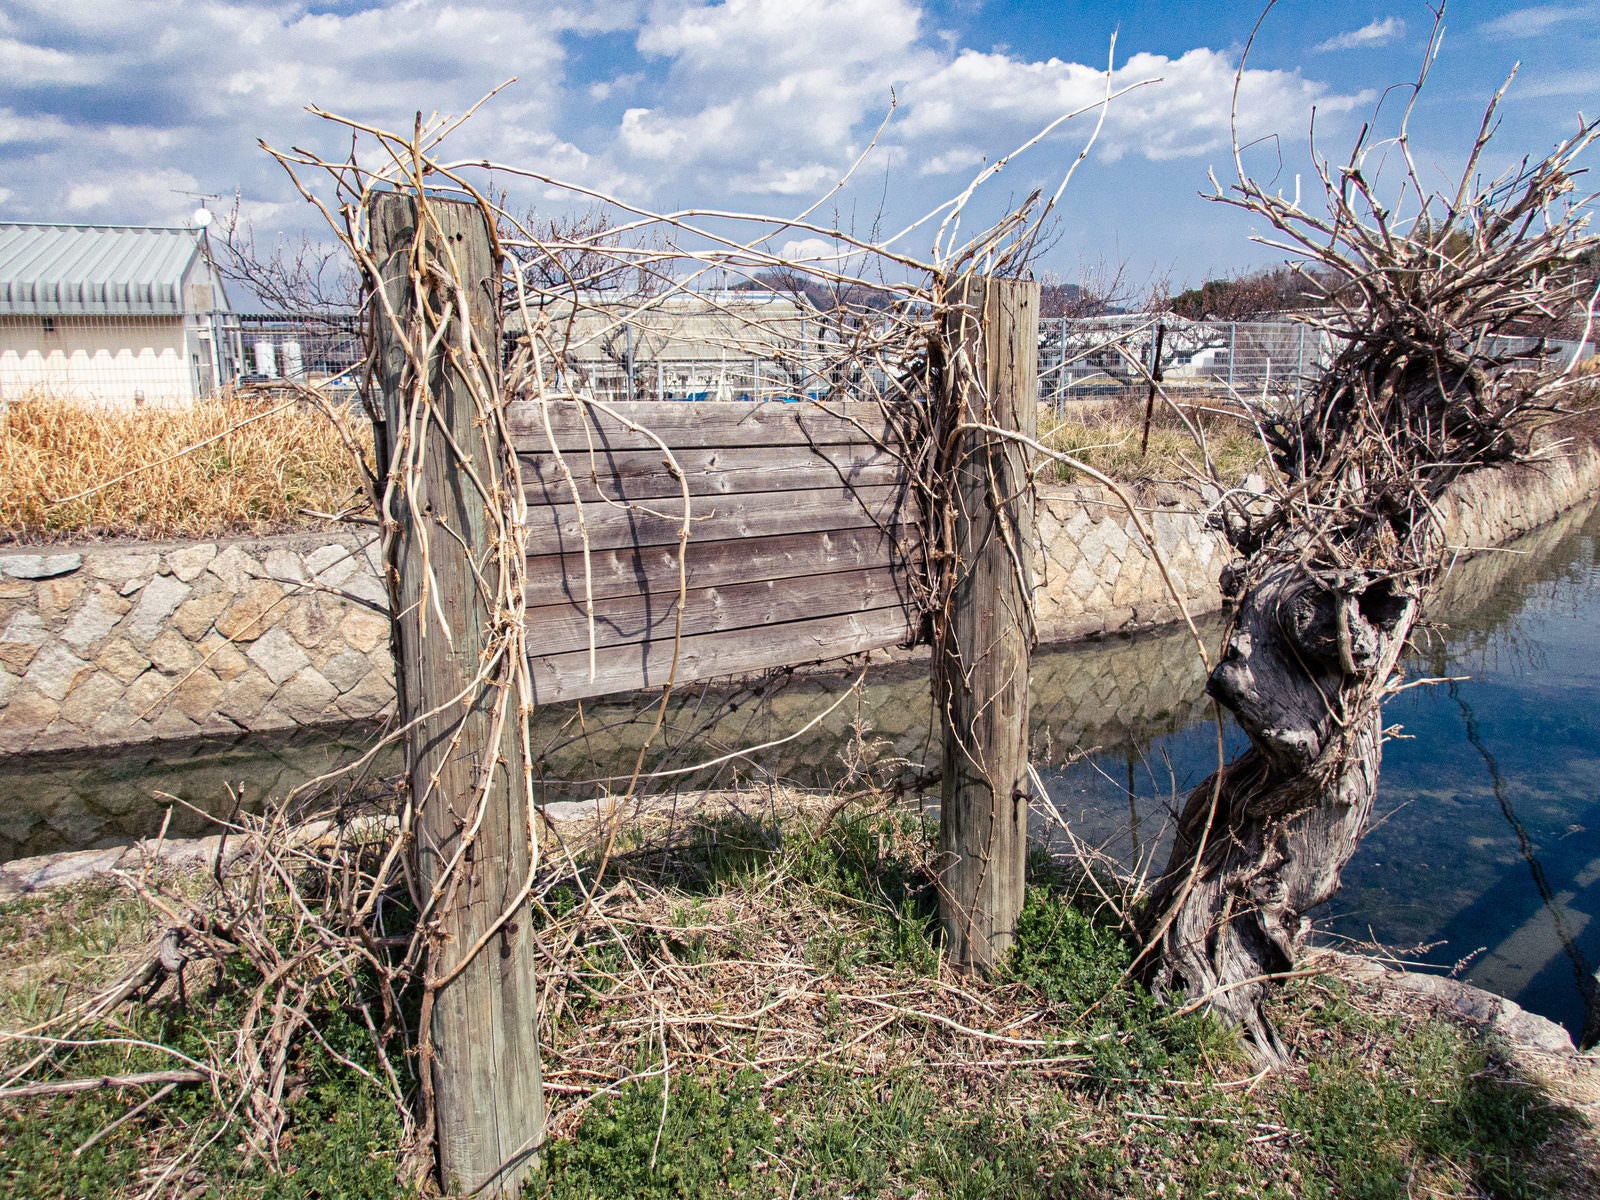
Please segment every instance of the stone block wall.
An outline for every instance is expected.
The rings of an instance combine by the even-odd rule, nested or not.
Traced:
[[[1042,491],[1036,513],[1039,543],[1034,564],[1036,621],[1041,642],[1061,641],[1164,624],[1182,618],[1145,540],[1120,501],[1100,487],[1079,486]],[[1570,447],[1546,461],[1474,472],[1454,485],[1439,504],[1448,545],[1463,555],[1502,544],[1541,526],[1600,490],[1600,448],[1584,445]],[[1221,608],[1220,573],[1233,554],[1219,533],[1208,527],[1205,509],[1213,496],[1164,487],[1140,511],[1192,616]]]
[[[1035,559],[1035,615],[1040,641],[1051,642],[1153,626],[1182,618],[1143,535],[1121,501],[1098,485],[1043,490],[1035,513],[1039,546]],[[1219,576],[1231,553],[1219,534],[1207,526],[1203,497],[1175,488],[1161,488],[1139,514],[1161,552],[1168,571],[1192,615],[1221,607]]]
[[[392,705],[394,696],[385,595],[376,571],[376,545],[356,535],[326,534],[223,543],[99,544],[34,552],[0,552],[0,752],[41,751],[372,718]]]
[[[0,753],[70,749],[199,735],[271,730],[381,716],[395,702],[387,617],[376,546],[369,537],[340,533],[219,542],[107,544],[0,550]],[[1039,638],[1050,643],[1163,624],[1180,618],[1149,548],[1118,500],[1097,487],[1069,487],[1041,494],[1037,515],[1040,545],[1034,565]],[[1585,446],[1549,463],[1475,474],[1442,504],[1450,541],[1465,550],[1497,544],[1543,524],[1600,488],[1600,451]],[[1141,512],[1192,615],[1221,606],[1218,578],[1230,551],[1206,522],[1207,496],[1158,489]]]
[[[1458,480],[1439,504],[1448,543],[1463,554],[1503,544],[1540,526],[1600,489],[1600,449],[1592,445],[1573,446],[1546,461],[1484,470]]]

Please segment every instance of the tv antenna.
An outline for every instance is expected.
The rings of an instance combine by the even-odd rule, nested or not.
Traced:
[[[177,189],[170,189],[175,193],[199,201],[199,206],[190,216],[191,224],[198,229],[205,229],[212,221],[214,216],[210,211],[206,202],[213,199],[222,200],[222,194],[212,193],[199,193]]]

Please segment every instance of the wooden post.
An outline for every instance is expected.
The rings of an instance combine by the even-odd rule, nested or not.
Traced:
[[[419,721],[407,740],[407,767],[417,813],[413,858],[420,896],[430,896],[457,854],[462,859],[432,918],[428,979],[454,978],[434,994],[429,1021],[433,1050],[423,1087],[431,1086],[441,1183],[448,1194],[517,1195],[543,1136],[545,1115],[539,1057],[533,943],[524,912],[493,927],[521,890],[532,855],[527,796],[512,775],[518,761],[516,699],[505,686],[506,666],[474,689],[491,635],[491,608],[501,581],[487,500],[466,476],[502,456],[478,407],[500,372],[499,265],[482,211],[474,204],[428,199],[420,230],[414,193],[376,195],[369,210],[372,247],[386,297],[406,328],[404,336],[374,315],[385,421],[379,445],[414,463],[387,518],[399,526],[390,569],[398,648],[397,687],[402,721]],[[478,360],[464,363],[460,327],[435,336],[448,304],[456,327],[464,305]],[[431,345],[425,388],[418,387],[407,346],[422,354]],[[459,267],[460,301],[443,265],[447,252]],[[496,711],[503,698],[512,706],[496,737]],[[463,965],[465,954],[493,930],[485,946]],[[434,420],[415,420],[425,402],[432,405]]]
[[[943,721],[941,848],[947,865],[942,876],[941,909],[949,959],[964,969],[991,970],[1013,942],[1024,893],[1028,813],[1028,693],[1034,516],[1028,469],[1030,454],[1021,443],[971,429],[964,434],[957,461],[956,574],[934,659],[934,693]],[[955,378],[950,401],[960,405],[960,419],[1036,436],[1038,283],[976,276],[966,282],[968,302],[947,318],[946,339]]]

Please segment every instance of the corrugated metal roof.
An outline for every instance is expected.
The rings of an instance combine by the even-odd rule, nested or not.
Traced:
[[[183,276],[200,250],[202,233],[193,229],[0,222],[0,314],[183,314]]]

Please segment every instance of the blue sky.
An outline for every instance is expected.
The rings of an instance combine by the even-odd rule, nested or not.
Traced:
[[[1129,263],[1135,276],[1167,272],[1178,285],[1268,261],[1241,215],[1198,200],[1209,167],[1228,179],[1228,94],[1258,7],[1221,1],[1030,3],[972,0],[608,0],[314,1],[5,0],[0,16],[0,216],[11,219],[157,223],[180,221],[196,204],[185,192],[237,194],[259,231],[313,229],[314,218],[255,140],[338,151],[338,132],[302,111],[308,102],[400,129],[415,110],[457,112],[512,74],[520,78],[457,137],[457,151],[537,168],[653,206],[702,205],[792,214],[828,189],[881,123],[893,93],[899,104],[875,156],[828,209],[859,232],[917,215],[960,190],[985,159],[1006,152],[1053,117],[1098,97],[1112,32],[1117,32],[1117,84],[1154,80],[1114,104],[1096,149],[1066,197],[1059,240],[1043,265],[1071,278],[1100,260]],[[1600,4],[1460,2],[1448,6],[1442,54],[1414,119],[1413,147],[1420,166],[1442,185],[1475,133],[1485,100],[1519,60],[1493,166],[1546,149],[1600,103]],[[1321,147],[1341,153],[1388,86],[1413,79],[1433,20],[1424,3],[1282,1],[1269,16],[1248,64],[1239,112],[1256,168],[1291,188],[1297,171],[1309,182],[1306,132],[1315,106]],[[1084,116],[1010,167],[986,188],[989,211],[1037,186],[1053,187],[1092,126]],[[559,199],[530,191],[517,200],[554,212]]]

